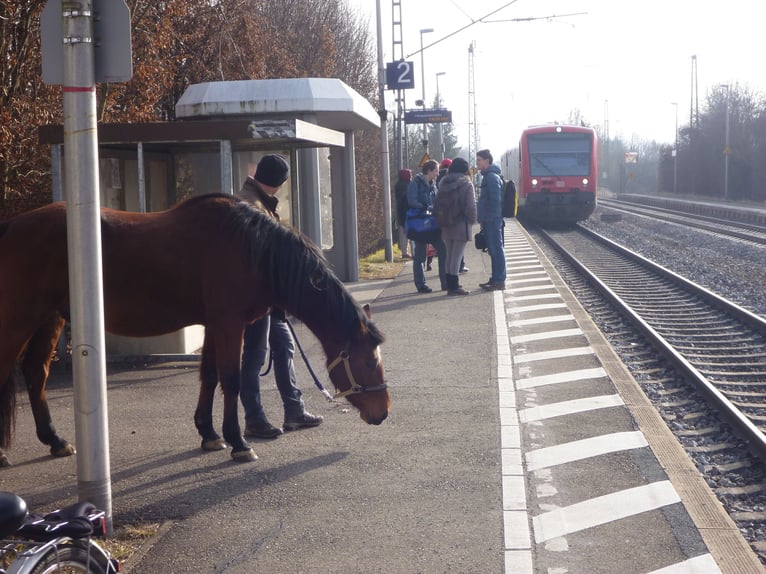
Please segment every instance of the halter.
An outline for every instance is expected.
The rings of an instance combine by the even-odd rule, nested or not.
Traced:
[[[345,371],[350,383],[350,388],[344,391],[336,392],[333,396],[334,399],[360,393],[380,391],[387,389],[387,384],[383,383],[378,385],[368,386],[364,386],[360,385],[356,382],[350,367],[350,355],[347,349],[343,349],[334,360],[327,365],[328,375],[337,366],[342,362],[345,368]]]

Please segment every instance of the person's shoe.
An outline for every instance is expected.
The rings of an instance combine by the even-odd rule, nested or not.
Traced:
[[[432,291],[432,289],[426,285],[427,286],[421,286],[417,288],[418,293],[431,293]]]
[[[465,273],[469,272],[469,268],[464,266],[465,267],[463,267],[459,269],[459,273]]]
[[[450,296],[457,296],[468,295],[470,292],[462,287],[459,286],[458,288],[454,289],[448,291],[447,295]]]
[[[488,291],[505,290],[506,288],[505,282],[491,282],[487,285],[481,285],[484,290]]]
[[[412,259],[412,256],[408,254],[403,254],[401,258],[404,259]]]
[[[244,433],[244,438],[253,438],[274,439],[283,433],[282,429],[275,427],[267,421],[262,423],[258,423],[246,426]]]
[[[478,284],[480,285],[478,286],[485,289],[493,284],[493,282],[491,278],[486,281],[486,282]]]
[[[427,265],[426,267],[426,271],[430,271],[432,270],[432,266],[431,265]]]
[[[323,417],[319,415],[314,415],[306,411],[302,415],[285,420],[283,425],[284,431],[289,431],[298,430],[302,428],[315,427],[321,424],[323,420]]]

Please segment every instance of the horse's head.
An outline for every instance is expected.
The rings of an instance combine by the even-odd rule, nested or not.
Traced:
[[[369,424],[379,425],[389,415],[390,399],[384,377],[384,369],[379,346],[383,339],[382,334],[370,323],[360,323],[358,330],[336,357],[329,357],[327,367],[330,378],[338,391],[334,397],[344,397],[360,411],[361,418]],[[369,305],[365,305],[364,310],[369,320],[371,314]]]

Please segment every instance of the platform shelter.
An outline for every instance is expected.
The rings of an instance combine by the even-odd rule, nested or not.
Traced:
[[[359,277],[354,131],[380,127],[378,114],[367,100],[340,80],[331,77],[208,82],[190,86],[176,104],[176,121],[122,124],[98,124],[101,206],[134,211],[161,211],[192,195],[213,192],[235,193],[263,155],[279,152],[289,158],[292,173],[279,195],[281,218],[306,234],[319,244],[341,280],[356,281]],[[107,336],[107,353],[122,355],[193,352],[201,346],[202,328],[192,327],[161,337],[141,339]],[[41,126],[40,143],[51,144],[54,199],[63,199],[63,126]]]

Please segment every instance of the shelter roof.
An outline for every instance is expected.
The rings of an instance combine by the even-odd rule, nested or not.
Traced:
[[[177,119],[222,118],[236,116],[257,116],[302,117],[308,121],[312,118],[320,126],[334,130],[345,131],[380,127],[379,116],[370,103],[357,92],[337,78],[290,78],[277,79],[226,81],[209,82],[191,85],[177,102],[175,110]]]

